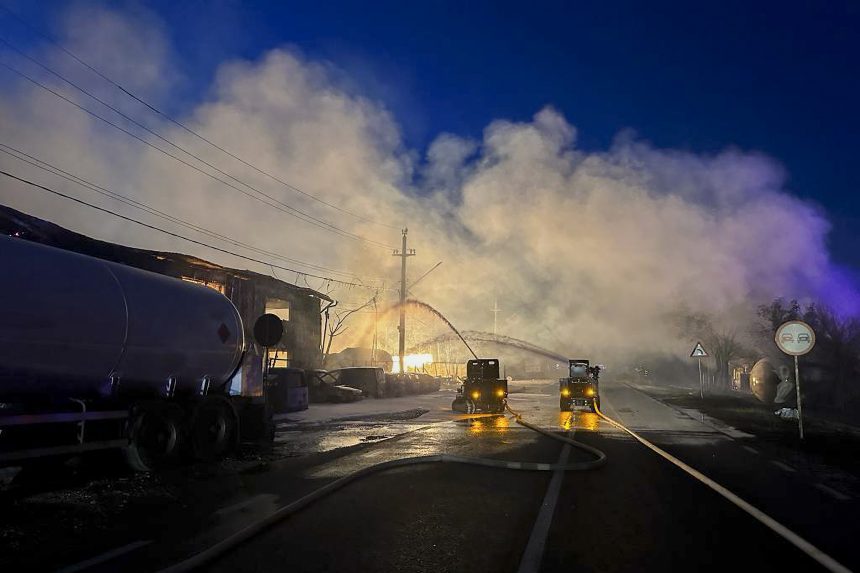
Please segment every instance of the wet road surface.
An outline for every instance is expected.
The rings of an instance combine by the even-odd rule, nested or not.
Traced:
[[[265,531],[208,566],[210,571],[626,571],[825,570],[803,553],[733,505],[615,427],[589,412],[559,413],[556,382],[512,383],[523,390],[510,396],[511,406],[530,422],[601,449],[609,458],[605,467],[587,472],[567,472],[557,478],[557,495],[548,493],[554,472],[530,472],[450,464],[435,464],[391,470],[356,481]],[[152,571],[201,550],[255,520],[333,480],[378,463],[399,458],[441,454],[548,463],[558,462],[563,444],[516,425],[509,416],[461,416],[449,412],[450,392],[422,398],[429,415],[403,422],[340,422],[344,448],[334,436],[315,438],[295,428],[288,428],[278,439],[317,449],[317,453],[283,461],[258,474],[243,476],[240,491],[215,507],[202,508],[195,528],[153,524],[151,541],[92,570]],[[838,499],[815,486],[815,476],[802,471],[789,472],[749,450],[754,441],[730,437],[732,432],[706,425],[627,386],[605,383],[601,389],[604,411],[779,520],[850,568],[860,566],[853,540],[858,506],[854,498]],[[588,454],[573,448],[569,453],[571,461],[590,459]]]

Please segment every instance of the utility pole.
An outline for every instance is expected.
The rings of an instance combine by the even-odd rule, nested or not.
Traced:
[[[393,256],[397,256],[401,257],[401,275],[400,298],[399,333],[399,364],[401,373],[405,373],[405,334],[406,306],[405,308],[407,289],[406,279],[407,275],[406,264],[407,258],[416,254],[415,249],[407,249],[407,238],[408,228],[402,229],[402,249],[394,251]]]
[[[494,298],[494,306],[491,310],[494,314],[494,320],[493,335],[497,335],[497,323],[498,313],[502,310],[498,308],[497,298],[495,296]]]

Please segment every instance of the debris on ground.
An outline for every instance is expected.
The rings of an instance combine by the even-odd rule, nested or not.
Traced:
[[[782,408],[775,411],[774,414],[779,417],[783,419],[790,420],[799,420],[798,411],[796,408]]]

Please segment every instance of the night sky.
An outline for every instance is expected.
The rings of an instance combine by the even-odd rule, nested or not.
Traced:
[[[789,191],[824,206],[835,225],[830,243],[836,260],[860,268],[860,240],[855,230],[860,220],[860,199],[855,192],[860,180],[856,167],[860,76],[860,2],[624,2],[261,2],[174,0],[142,3],[164,20],[186,81],[168,104],[177,113],[205,95],[218,64],[233,57],[254,58],[274,46],[293,46],[313,58],[328,60],[344,72],[344,82],[389,108],[402,127],[406,145],[422,151],[440,131],[475,137],[494,119],[527,120],[545,104],[553,105],[578,127],[580,146],[590,150],[605,149],[619,132],[629,130],[657,146],[709,153],[732,147],[765,153],[777,159],[787,169]],[[56,31],[66,2],[5,0],[6,4],[44,30]]]

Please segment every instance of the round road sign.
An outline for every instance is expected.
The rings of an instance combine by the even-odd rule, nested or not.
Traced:
[[[815,334],[811,326],[802,321],[791,321],[781,324],[775,335],[775,341],[780,350],[789,355],[796,356],[804,355],[811,351],[815,343]]]
[[[256,320],[253,330],[254,336],[259,345],[266,347],[271,347],[279,344],[282,339],[284,333],[283,324],[280,318],[273,314],[264,314]]]

